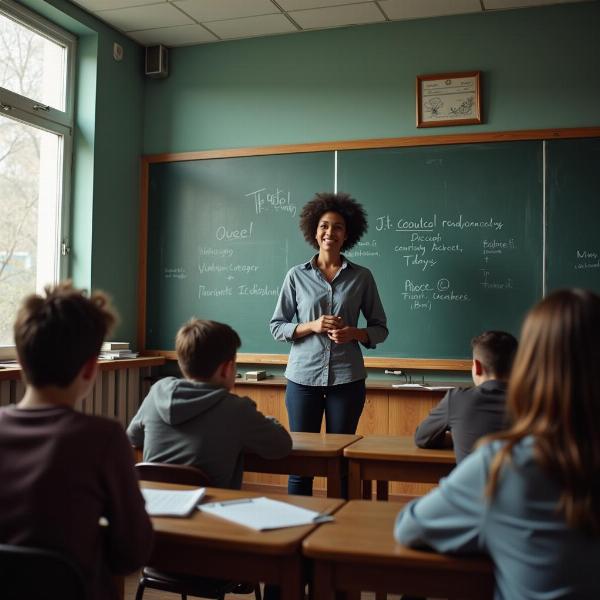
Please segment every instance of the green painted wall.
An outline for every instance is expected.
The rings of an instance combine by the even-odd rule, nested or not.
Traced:
[[[599,125],[598,101],[600,94],[600,3],[593,2],[540,8],[380,24],[173,49],[170,54],[171,73],[167,80],[146,81],[143,153],[152,153],[318,141],[558,127]],[[466,70],[480,70],[483,74],[483,125],[419,130],[415,127],[415,75]]]
[[[23,4],[78,36],[76,103],[74,142],[73,199],[71,210],[71,231],[72,255],[70,276],[79,287],[104,289],[112,296],[121,316],[121,324],[113,336],[134,341],[136,337],[139,195],[139,159],[141,152],[143,120],[143,50],[135,43],[65,0],[21,0]],[[112,54],[113,41],[122,44],[125,56],[121,62],[114,61]]]

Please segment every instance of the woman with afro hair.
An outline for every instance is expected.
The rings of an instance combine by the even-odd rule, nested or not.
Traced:
[[[274,339],[292,343],[285,375],[288,381],[286,389],[286,403],[291,431],[319,432],[324,412],[327,433],[354,433],[364,406],[366,372],[359,344],[372,349],[387,338],[386,316],[371,271],[346,259],[342,252],[353,247],[367,230],[366,214],[362,206],[347,194],[320,193],[304,206],[300,218],[300,227],[307,242],[318,251],[308,262],[291,268],[285,277],[277,305],[269,325]],[[311,495],[313,478],[290,475],[288,486],[289,494]],[[366,321],[366,328],[357,328],[361,311]],[[346,496],[347,480],[342,491]]]

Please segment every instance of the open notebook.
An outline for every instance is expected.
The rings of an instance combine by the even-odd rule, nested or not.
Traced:
[[[191,490],[168,490],[144,488],[141,491],[146,503],[146,511],[151,516],[175,516],[184,517],[190,515],[200,501],[206,493],[206,489],[203,487]]]

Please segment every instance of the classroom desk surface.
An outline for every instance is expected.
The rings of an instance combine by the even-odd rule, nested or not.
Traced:
[[[319,525],[312,525],[261,532],[197,511],[189,518],[152,517],[155,534],[154,548],[148,566],[176,573],[206,576],[252,582],[261,581],[281,586],[281,600],[299,600],[303,599],[304,573],[304,560],[301,554],[301,541]],[[345,503],[336,499],[269,494],[268,497],[324,513],[333,513]],[[210,502],[261,496],[261,494],[244,491],[208,488],[203,502]],[[181,486],[151,482],[141,482],[141,487],[169,489],[189,489],[189,486]]]
[[[304,555],[314,561],[314,600],[333,600],[335,592],[346,592],[355,597],[362,591],[401,593],[413,595],[479,600],[492,598],[494,584],[492,563],[489,559],[446,556],[431,552],[414,550],[398,544],[392,536],[395,519],[403,504],[394,502],[384,503],[358,500],[348,502],[335,513],[335,520],[319,528],[305,539],[302,545]]]
[[[327,497],[341,497],[341,482],[342,474],[346,467],[346,460],[343,454],[346,447],[359,440],[362,436],[347,434],[333,434],[298,432],[291,432],[293,447],[289,455],[281,459],[264,459],[255,454],[246,454],[244,461],[244,470],[250,472],[285,474],[293,474],[307,476],[327,476]]]
[[[437,483],[441,477],[446,476],[455,466],[455,456],[453,450],[431,450],[416,448],[412,436],[366,436],[344,449],[344,456],[349,460],[349,497],[354,500],[362,497],[361,482],[368,482],[370,498],[370,480],[378,481],[377,492],[378,499],[387,499],[388,481],[395,481],[430,483]]]

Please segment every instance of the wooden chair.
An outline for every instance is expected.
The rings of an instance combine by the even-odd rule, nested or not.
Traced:
[[[0,544],[0,595],[3,600],[45,600],[49,598],[59,598],[63,600],[83,600],[87,597],[85,580],[79,566],[67,557],[55,551],[31,547]]]
[[[135,600],[142,600],[145,587],[181,594],[182,600],[186,600],[188,595],[218,600],[223,600],[226,593],[247,594],[254,592],[256,600],[263,600],[259,584],[252,585],[202,577],[175,575],[163,572],[146,566],[142,571]],[[193,466],[162,463],[142,462],[135,465],[140,480],[190,485],[202,487],[210,485],[209,476],[199,468]]]
[[[144,462],[139,462],[135,466],[137,472],[140,480],[189,485],[201,487],[210,485],[210,480],[208,475],[199,468],[188,465],[182,465],[166,463]]]

